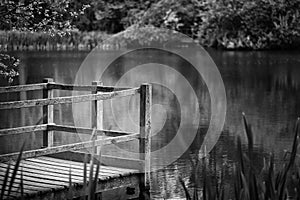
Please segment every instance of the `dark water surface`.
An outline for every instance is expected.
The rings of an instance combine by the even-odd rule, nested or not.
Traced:
[[[283,151],[291,148],[294,124],[300,113],[300,51],[285,52],[281,51],[257,52],[229,52],[208,50],[211,56],[218,67],[224,81],[227,98],[227,112],[224,130],[217,144],[210,155],[210,165],[212,170],[218,171],[222,166],[227,165],[228,176],[230,175],[231,165],[236,159],[236,135],[242,135],[244,145],[246,141],[242,126],[241,113],[245,112],[253,127],[255,151],[258,167],[262,166],[262,158],[274,151],[279,164],[283,155]],[[194,77],[194,73],[176,58],[166,56],[161,59],[172,61],[178,71],[187,77],[199,98],[200,124],[204,127],[199,132],[198,136],[189,149],[178,160],[167,167],[153,174],[151,186],[153,196],[159,198],[174,198],[183,196],[183,191],[178,181],[180,175],[188,186],[192,186],[190,158],[195,158],[201,145],[201,137],[209,123],[210,113],[210,98],[205,85],[201,79]],[[88,53],[84,52],[12,52],[21,59],[20,78],[13,84],[21,84],[40,83],[44,77],[53,77],[56,82],[73,84],[76,74],[82,62]],[[198,124],[193,123],[194,115],[181,109],[198,105],[187,96],[184,105],[179,105],[171,91],[159,86],[154,86],[153,94],[155,103],[153,116],[154,130],[157,134],[153,138],[152,149],[159,149],[168,143],[173,137],[180,123],[181,117],[185,117],[191,121],[190,125],[184,128],[185,133],[197,129]],[[131,98],[126,104],[118,103],[116,110],[118,116],[105,115],[104,127],[108,129],[120,129],[130,131],[136,131],[137,127],[131,126],[129,120],[137,125],[138,115],[136,107],[138,102],[136,98]],[[0,128],[6,128],[37,124],[42,116],[41,109],[37,108],[0,111]],[[18,151],[18,146],[27,138],[27,149],[37,148],[41,146],[41,133],[35,134],[27,134],[10,137],[0,137],[0,153]],[[72,105],[55,106],[55,124],[74,125],[72,110]],[[5,101],[43,97],[40,91],[23,94],[5,94],[0,96],[0,101]],[[126,68],[121,61],[120,68],[106,72],[110,75],[104,80],[104,84],[116,83]],[[55,144],[65,144],[79,140],[77,135],[63,134],[55,134]],[[122,117],[122,109],[126,106],[130,106],[130,119]],[[71,92],[63,91],[55,91],[55,96],[62,96],[71,95]],[[161,158],[153,158],[153,165],[159,166]],[[176,84],[177,77],[170,77],[170,84]],[[180,91],[185,95],[185,89],[178,86]],[[106,104],[105,113],[109,112],[109,104]],[[89,118],[83,110],[83,118]],[[137,74],[142,79],[146,74]],[[82,124],[88,126],[89,119]],[[135,79],[129,75],[127,79]],[[134,58],[137,63],[139,58]],[[126,80],[122,83],[127,84]],[[177,115],[182,112],[181,116]]]

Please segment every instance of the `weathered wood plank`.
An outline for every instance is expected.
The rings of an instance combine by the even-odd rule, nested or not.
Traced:
[[[12,86],[4,87],[0,87],[0,94],[2,93],[19,92],[27,91],[38,90],[42,90],[46,88],[47,88],[47,83],[41,83],[39,84],[30,84],[24,85]]]
[[[69,175],[70,169],[65,166],[53,166],[53,163],[48,163],[42,162],[44,161],[38,162],[34,161],[26,160],[26,162],[21,164],[24,165],[26,167],[35,169],[39,169],[42,171],[48,171],[55,172],[61,174]],[[72,175],[82,177],[83,175],[83,169],[71,168],[71,171]]]
[[[93,131],[93,129],[89,128],[81,127],[67,126],[61,125],[49,124],[48,126],[48,130],[59,131],[74,133],[86,134],[91,135]],[[96,135],[104,135],[110,137],[122,136],[127,135],[136,134],[132,132],[117,131],[111,130],[96,130]]]
[[[133,89],[118,91],[96,94],[83,95],[66,97],[59,97],[47,99],[27,100],[23,101],[3,102],[0,103],[0,110],[6,109],[10,109],[23,108],[39,106],[54,105],[60,104],[77,103],[89,101],[100,100],[107,100],[112,98],[128,96],[134,95],[138,93],[139,92],[139,88],[133,88]]]
[[[39,192],[42,191],[43,188],[40,188],[32,186],[25,185],[23,184],[24,193],[27,194],[34,194]],[[13,190],[14,190],[18,193],[22,193],[20,192],[20,188],[19,184],[13,184],[12,186]],[[6,186],[6,190],[8,189]]]
[[[76,170],[76,174],[78,172],[83,175],[83,165],[80,165],[80,163],[74,163],[76,164],[68,163],[64,163],[57,161],[56,160],[55,167],[59,167],[63,168],[60,170],[69,171],[70,169],[72,170]],[[100,176],[105,179],[106,178],[109,176],[113,177],[121,175],[120,174],[120,172],[114,172],[111,170],[106,170],[107,168],[101,166]],[[40,156],[37,160],[37,158],[30,159],[30,161],[38,163],[42,163],[43,165],[47,165],[50,167],[54,165],[54,162],[50,160],[48,160],[40,159]],[[90,170],[90,168],[87,168],[87,172],[91,171]],[[94,165],[94,175],[95,173],[96,165],[95,167]]]
[[[57,89],[62,90],[79,91],[96,91],[96,90],[100,92],[111,92],[116,91],[127,90],[131,88],[120,87],[104,86],[84,85],[75,85],[67,84],[53,83],[49,83],[48,85],[48,89]]]
[[[10,135],[14,135],[24,133],[35,132],[39,131],[43,131],[47,130],[47,126],[46,124],[42,124],[42,125],[29,126],[23,127],[14,128],[4,129],[0,129],[0,136]]]
[[[39,178],[47,177],[51,177],[51,179],[57,180],[61,179],[68,180],[69,178],[69,174],[62,174],[55,172],[54,172],[50,170],[43,170],[38,168],[32,168],[27,166],[22,165],[22,169],[23,175],[27,175],[33,177],[41,177]],[[71,175],[71,177],[73,182],[80,182],[84,179],[77,177],[79,176],[73,176],[72,172]],[[0,165],[0,170],[2,167],[2,169],[6,167],[7,166]],[[69,172],[70,174],[70,171]]]
[[[38,192],[46,188],[47,190],[46,186],[45,188],[38,186],[38,187],[36,186],[28,185],[28,183],[25,183],[23,179],[23,185],[25,189],[26,187],[26,189],[34,192]],[[15,183],[11,186],[14,188],[19,188],[20,184],[20,182],[13,182]],[[2,187],[3,181],[0,177],[0,184]]]
[[[65,165],[70,167],[79,169],[83,170],[84,163],[67,160],[60,159],[49,157],[44,156],[40,157],[35,159],[37,159],[54,163],[55,161],[55,165],[59,164],[60,165]],[[100,173],[104,172],[103,176],[104,175],[106,174],[109,175],[121,175],[133,173],[137,172],[137,170],[134,170],[130,168],[127,169],[114,167],[110,166],[105,166],[101,165],[100,169],[101,167]],[[96,168],[96,165],[94,165],[94,168]],[[102,158],[103,157],[99,158],[102,159]]]
[[[83,149],[88,148],[92,148],[93,146],[93,141],[89,141],[85,142],[77,143],[65,145],[53,147],[49,147],[47,148],[34,150],[26,151],[23,152],[22,157],[23,159],[42,156],[45,155],[53,154],[61,152],[70,151],[74,151]],[[95,142],[95,146],[106,145],[124,142],[133,140],[138,138],[140,134],[134,134],[130,135],[115,137],[108,138],[97,140]],[[12,153],[10,154],[6,154],[0,155],[0,162],[3,162],[17,159],[19,153]]]
[[[29,178],[31,178],[37,180],[39,179],[46,182],[49,181],[51,181],[51,183],[55,183],[60,184],[69,183],[69,176],[62,177],[60,176],[55,175],[55,173],[45,172],[42,174],[37,172],[39,171],[35,170],[32,172],[28,172],[28,170],[22,170],[23,175],[23,179],[25,180]],[[77,183],[81,182],[81,180],[77,179],[72,177],[72,182]],[[4,172],[0,170],[0,174],[5,174]],[[16,174],[20,175],[21,173],[21,171],[17,171],[19,172]],[[9,174],[10,175],[12,174],[12,170]]]
[[[68,186],[68,183],[61,182],[59,181],[49,180],[33,177],[23,176],[24,181],[25,180],[29,180],[33,182],[47,184],[49,185],[49,187],[53,186],[57,187],[64,186]],[[21,176],[18,172],[15,179],[17,180],[21,180]],[[0,176],[2,176],[2,178],[5,174],[5,172],[0,171]]]
[[[28,186],[32,186],[35,187],[40,188],[39,190],[49,189],[53,189],[57,187],[57,185],[52,185],[52,186],[48,184],[39,183],[30,181],[28,180],[24,180],[23,178],[23,184]],[[1,180],[5,177],[4,176],[0,174],[0,185],[3,184],[3,180]],[[14,185],[19,185],[20,183],[20,179],[15,179],[15,181]]]
[[[14,199],[20,195],[20,192],[16,191],[19,190],[17,188],[13,188],[11,192],[10,191],[10,195],[8,195],[8,189],[5,189],[4,195],[4,199],[9,199],[10,200]]]

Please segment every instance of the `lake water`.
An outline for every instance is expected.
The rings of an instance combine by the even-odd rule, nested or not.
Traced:
[[[300,51],[238,52],[207,50],[218,67],[225,85],[227,100],[227,113],[224,128],[216,146],[210,154],[210,166],[217,172],[225,163],[229,176],[232,163],[236,160],[236,136],[241,135],[245,149],[247,144],[242,123],[242,112],[246,113],[248,121],[252,124],[254,135],[254,149],[258,167],[262,165],[262,158],[274,151],[279,164],[285,150],[290,150],[295,122],[300,113]],[[183,116],[189,122],[182,128],[184,132],[198,131],[198,135],[188,150],[177,160],[163,169],[152,174],[151,189],[154,197],[168,198],[181,197],[185,194],[178,181],[179,175],[188,186],[192,188],[191,167],[190,158],[195,159],[198,153],[203,136],[208,126],[211,112],[210,105],[210,99],[207,88],[200,76],[195,76],[194,71],[172,55],[153,55],[172,64],[190,83],[199,99],[199,108],[196,101],[191,99],[187,90],[179,84],[176,91],[187,98],[181,106],[170,90],[158,85],[154,85],[153,93],[154,113],[152,114],[155,134],[152,143],[152,149],[160,149],[170,142],[175,135]],[[73,84],[80,65],[89,52],[12,52],[21,59],[20,76],[13,84],[21,84],[40,83],[44,77],[52,77],[56,82]],[[136,107],[138,102],[136,98],[132,97],[123,102],[114,102],[113,116],[109,114],[112,110],[109,103],[105,103],[105,117],[104,126],[108,129],[120,129],[130,131],[137,131],[138,115]],[[42,116],[41,109],[35,108],[0,111],[0,128],[5,128],[37,124]],[[41,133],[14,136],[9,138],[1,136],[0,143],[0,153],[18,151],[17,147],[27,138],[27,149],[33,149],[41,146]],[[136,57],[114,64],[119,67],[106,71],[107,75],[103,82],[108,85],[114,84],[128,71],[126,63],[140,64],[145,62]],[[55,106],[55,124],[74,125],[72,110],[72,105]],[[4,101],[42,97],[41,92],[37,91],[24,94],[5,94],[0,96],[0,100]],[[64,133],[55,135],[55,144],[63,144],[78,141],[78,136]],[[146,80],[147,74],[128,74],[120,84],[126,86],[137,86],[129,80]],[[184,108],[192,108],[199,109],[201,130],[197,130],[199,123],[194,123],[195,113],[186,112]],[[87,117],[83,104],[81,126],[89,126],[90,121]],[[55,91],[54,96],[64,96],[73,94],[66,91]],[[169,84],[176,85],[179,76],[168,77]],[[160,157],[152,158],[153,166],[159,166],[162,161]],[[129,118],[124,116],[128,110],[123,110],[125,106],[129,107]],[[135,149],[129,144],[119,146],[123,148]],[[86,81],[90,83],[95,79],[91,78]],[[108,55],[115,52],[102,52]],[[185,48],[178,51],[187,51]]]

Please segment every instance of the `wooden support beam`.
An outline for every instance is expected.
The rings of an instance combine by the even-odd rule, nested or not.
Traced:
[[[59,97],[47,99],[43,99],[31,100],[21,101],[5,102],[1,102],[0,105],[0,110],[7,109],[25,108],[30,107],[40,106],[53,105],[60,104],[77,103],[89,101],[100,100],[107,100],[112,98],[128,96],[134,95],[138,93],[139,93],[139,88],[133,88],[131,89],[118,91],[103,93],[97,94],[83,95],[67,97]]]
[[[46,105],[44,106],[43,107],[43,124],[53,124],[54,122],[54,110],[53,105]],[[54,144],[54,133],[53,131],[45,130],[43,133],[43,147],[52,147]],[[53,90],[47,88],[43,90],[43,98],[46,99],[53,98]],[[51,78],[46,78],[42,81],[45,83],[50,83],[55,81]]]
[[[152,86],[149,84],[143,84],[140,88],[140,134],[139,143],[140,159],[145,161],[144,169],[143,173],[144,173],[140,178],[140,199],[150,199],[150,182],[151,162],[150,164],[151,159],[150,154],[151,156],[151,117],[152,95]]]

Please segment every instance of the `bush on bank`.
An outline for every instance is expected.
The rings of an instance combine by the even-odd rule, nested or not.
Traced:
[[[198,40],[201,45],[207,46],[218,47],[228,49],[266,49],[293,48],[299,46],[300,42],[300,1],[296,0],[251,0],[247,1],[241,0],[161,0],[156,3],[153,3],[151,8],[147,10],[139,22],[145,25],[152,24],[153,26],[173,29],[188,35]]]
[[[300,1],[296,0],[252,0],[248,1],[238,0],[207,0],[205,6],[207,9],[201,14],[202,16],[198,34],[201,43],[210,46],[234,49],[266,49],[289,48],[293,48],[300,44]]]

